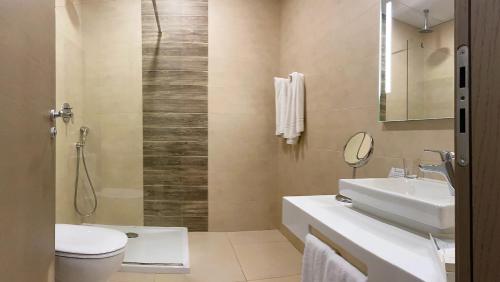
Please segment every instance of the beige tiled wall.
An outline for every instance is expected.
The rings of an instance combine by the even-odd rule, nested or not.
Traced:
[[[75,144],[79,137],[79,129],[84,123],[83,111],[84,80],[83,57],[82,28],[82,14],[80,2],[77,0],[71,1],[56,1],[55,13],[56,19],[56,107],[60,107],[65,102],[69,102],[77,113],[74,118],[73,122],[66,124],[60,118],[57,122],[58,131],[56,150],[56,221],[59,223],[77,223],[80,221],[73,208],[73,199],[76,165],[76,151]]]
[[[358,177],[385,177],[391,166],[402,166],[402,157],[413,160],[426,159],[434,160],[432,156],[422,153],[424,148],[445,149],[453,149],[453,121],[449,120],[391,123],[378,123],[378,72],[379,0],[356,1],[324,0],[283,0],[282,4],[281,19],[281,74],[297,71],[305,73],[306,82],[306,132],[300,144],[294,148],[284,145],[279,147],[278,166],[279,190],[275,205],[280,206],[282,195],[333,194],[338,191],[338,178],[350,178],[352,170],[344,164],[342,157],[342,148],[348,137],[358,131],[368,131],[374,136],[375,144],[374,155],[369,163],[358,171]],[[275,214],[276,224],[280,223],[279,208]]]
[[[454,109],[453,105],[454,85],[453,65],[454,25],[453,20],[434,26],[432,33],[420,33],[418,28],[397,20],[393,20],[392,73],[392,91],[386,98],[386,120],[398,120],[452,117]]]
[[[278,73],[279,51],[279,30],[280,0],[209,0],[209,230],[244,230],[267,229],[274,225],[271,218],[273,197],[277,182],[276,173],[276,160],[277,154],[274,133],[274,101],[273,78]]]
[[[98,194],[99,204],[96,214],[86,221],[105,224],[142,225],[143,215],[142,104],[142,75],[141,4],[140,0],[121,0],[119,4],[112,0],[56,1],[57,35],[57,105],[67,101],[74,107],[75,121],[66,125],[58,120],[59,133],[57,144],[57,222],[77,223],[80,219],[73,210],[73,200],[76,159],[75,144],[78,140],[80,126],[84,125],[90,128],[86,149],[87,163]],[[80,171],[80,188],[88,194],[88,184],[82,167]],[[89,202],[82,201],[82,208],[88,207]]]
[[[112,0],[83,0],[83,38],[85,74],[85,111],[86,125],[90,127],[89,144],[89,163],[94,169],[93,173],[99,196],[99,208],[91,221],[104,224],[133,225],[143,225],[143,187],[142,130],[142,49],[141,26],[141,0],[122,0],[118,3]]]

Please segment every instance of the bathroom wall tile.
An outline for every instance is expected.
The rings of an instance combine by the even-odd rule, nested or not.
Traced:
[[[85,223],[120,225],[139,226],[143,226],[143,209],[142,192],[137,189],[124,189],[118,188],[109,190],[109,187],[106,191],[98,192],[98,209],[101,208],[91,217],[86,219]]]
[[[144,155],[153,156],[206,156],[207,154],[208,146],[207,142],[189,141],[145,141],[144,144]]]
[[[206,216],[183,216],[182,219],[182,225],[180,226],[184,226],[187,227],[190,232],[204,231],[208,230],[208,217]]]
[[[279,9],[280,1],[259,0],[255,1],[214,0],[209,2],[210,7],[209,46],[209,190],[210,230],[229,231],[264,229],[272,228],[272,205],[276,183],[276,148],[274,144],[274,100],[272,78],[278,74],[279,56]]]
[[[183,204],[182,200],[144,200],[144,214],[150,216],[175,216],[179,217],[182,216],[182,212],[181,207],[182,209]]]
[[[205,16],[208,12],[208,6],[206,1],[186,1],[182,2],[174,1],[168,1],[158,0],[158,7],[161,8],[161,15],[171,15],[194,16],[199,16],[197,15]],[[154,12],[152,4],[150,1],[142,1],[142,10],[144,15],[154,15]]]
[[[158,10],[163,33],[158,34],[151,1],[142,1],[143,77],[144,172],[145,198],[156,204],[154,212],[160,217],[156,219],[149,217],[146,222],[156,225],[161,225],[165,216],[179,225],[188,227],[190,231],[206,231],[208,219],[207,168],[208,100],[207,96],[208,76],[208,5],[206,1],[184,1],[158,0]],[[169,207],[162,205],[175,200],[175,204]]]
[[[158,156],[144,156],[144,166],[145,170],[163,170],[180,171],[190,172],[196,173],[207,168],[207,164],[208,162],[207,157],[199,156],[180,157],[174,156]]]
[[[196,26],[201,28],[203,26],[208,30],[208,15],[188,16],[183,15],[179,16],[159,15],[160,20],[165,26],[174,27]],[[143,15],[143,25],[154,23],[154,27],[148,26],[143,26],[149,30],[156,28],[156,21],[154,15]]]
[[[152,216],[148,215],[144,215],[144,225],[147,226],[151,226],[172,227],[176,227],[183,226],[182,217],[180,216],[160,216],[156,215]]]
[[[207,114],[180,113],[144,113],[144,123],[145,127],[165,127],[166,124],[169,127],[207,127],[208,123],[207,118]]]
[[[173,186],[153,185],[144,185],[144,201],[153,200],[158,200],[173,201],[177,200],[184,199],[185,190],[186,188],[182,186]]]
[[[185,217],[205,217],[208,213],[208,204],[206,200],[204,199],[205,200],[197,201],[183,201],[182,206],[182,216]]]
[[[205,174],[206,169],[178,169],[174,171],[158,171],[154,171],[144,170],[144,184],[147,185],[200,185],[198,186],[206,185],[207,181],[207,177]]]
[[[208,128],[204,127],[190,127],[180,128],[176,127],[170,128],[156,128],[152,127],[150,128],[146,127],[144,130],[144,139],[152,142],[157,141],[195,141],[199,142],[207,139],[206,137],[208,134]]]
[[[143,108],[144,112],[159,112],[182,113],[207,113],[208,109],[207,101],[200,99],[189,99],[186,94],[183,99],[174,99],[166,97],[161,99],[144,99]]]
[[[179,99],[186,98],[196,100],[207,100],[207,85],[164,85],[160,86],[156,85],[143,85],[143,97],[146,99],[162,99],[166,98],[171,99]]]
[[[207,85],[208,81],[208,76],[207,72],[201,71],[193,71],[171,70],[143,70],[143,85],[157,85],[161,86],[165,85],[194,85],[203,86]]]
[[[207,186],[175,186],[153,185],[144,185],[144,200],[172,200],[195,201],[202,201],[207,199]]]
[[[56,53],[56,98],[55,105],[58,106],[65,102],[70,102],[75,111],[79,113],[83,112],[84,104],[84,78],[83,55],[82,29],[81,24],[82,10],[80,5],[75,1],[63,1],[56,4],[55,13],[56,43],[55,41]],[[74,179],[76,168],[76,150],[74,143],[79,139],[79,129],[84,123],[83,115],[76,113],[72,123],[67,124],[61,121],[57,121],[57,126],[59,133],[56,148],[56,223],[70,223],[75,224],[81,222],[73,208]]]
[[[198,57],[208,57],[208,43],[186,42],[162,42],[160,37],[159,39],[157,35],[152,35],[150,36],[143,36],[143,54],[150,56],[158,56],[162,57],[175,56]]]
[[[208,71],[208,58],[206,57],[182,56],[183,57],[175,56],[169,56],[157,54],[143,54],[143,70],[152,70],[156,69],[161,70],[171,70],[194,71]]]

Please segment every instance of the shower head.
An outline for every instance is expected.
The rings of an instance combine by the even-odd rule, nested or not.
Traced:
[[[429,9],[425,9],[423,10],[424,16],[424,24],[423,28],[418,32],[422,33],[429,33],[433,32],[433,31],[430,26],[429,19]]]
[[[86,141],[86,138],[90,130],[88,127],[82,126],[80,129],[80,143],[81,145],[85,145]]]

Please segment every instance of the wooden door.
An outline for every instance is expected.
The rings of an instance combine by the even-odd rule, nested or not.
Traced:
[[[50,122],[48,112],[53,105],[55,98],[55,80],[54,61],[55,45],[54,0],[24,0],[22,1],[0,1],[0,281],[18,282],[53,281],[54,241],[54,192],[55,188],[54,173],[54,142],[49,135]]]
[[[471,191],[471,163],[470,160],[466,166],[462,166],[457,163],[455,164],[456,186],[456,210],[455,214],[456,222],[456,280],[460,282],[468,282],[472,280],[472,267],[471,250],[472,246],[471,241],[472,237],[471,222],[471,200],[472,196]],[[455,0],[455,46],[457,50],[462,46],[470,46],[470,42],[469,37],[470,33],[469,8],[469,0]],[[458,132],[456,132],[455,136],[456,155],[460,155],[460,150],[457,145],[459,141]],[[458,88],[455,93],[457,99],[459,95]],[[459,110],[456,104],[456,114]],[[454,79],[459,79],[457,74]],[[470,108],[467,114],[470,115]],[[468,140],[470,143],[470,135]]]
[[[472,198],[472,273],[473,281],[500,281],[500,215],[500,0],[472,0],[470,4],[470,34],[471,56],[471,134],[472,166],[471,182]]]
[[[457,166],[457,210],[456,214],[457,234],[457,281],[500,281],[500,268],[498,264],[500,257],[500,15],[500,0],[456,0],[456,24],[457,46],[461,44],[468,45],[470,49],[470,160],[469,166],[463,167]]]

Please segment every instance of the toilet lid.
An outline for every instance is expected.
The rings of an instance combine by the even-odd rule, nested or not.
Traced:
[[[55,229],[55,248],[56,252],[90,255],[95,255],[114,252],[125,247],[127,243],[127,236],[122,232],[105,228],[99,227],[80,225],[56,224]]]

